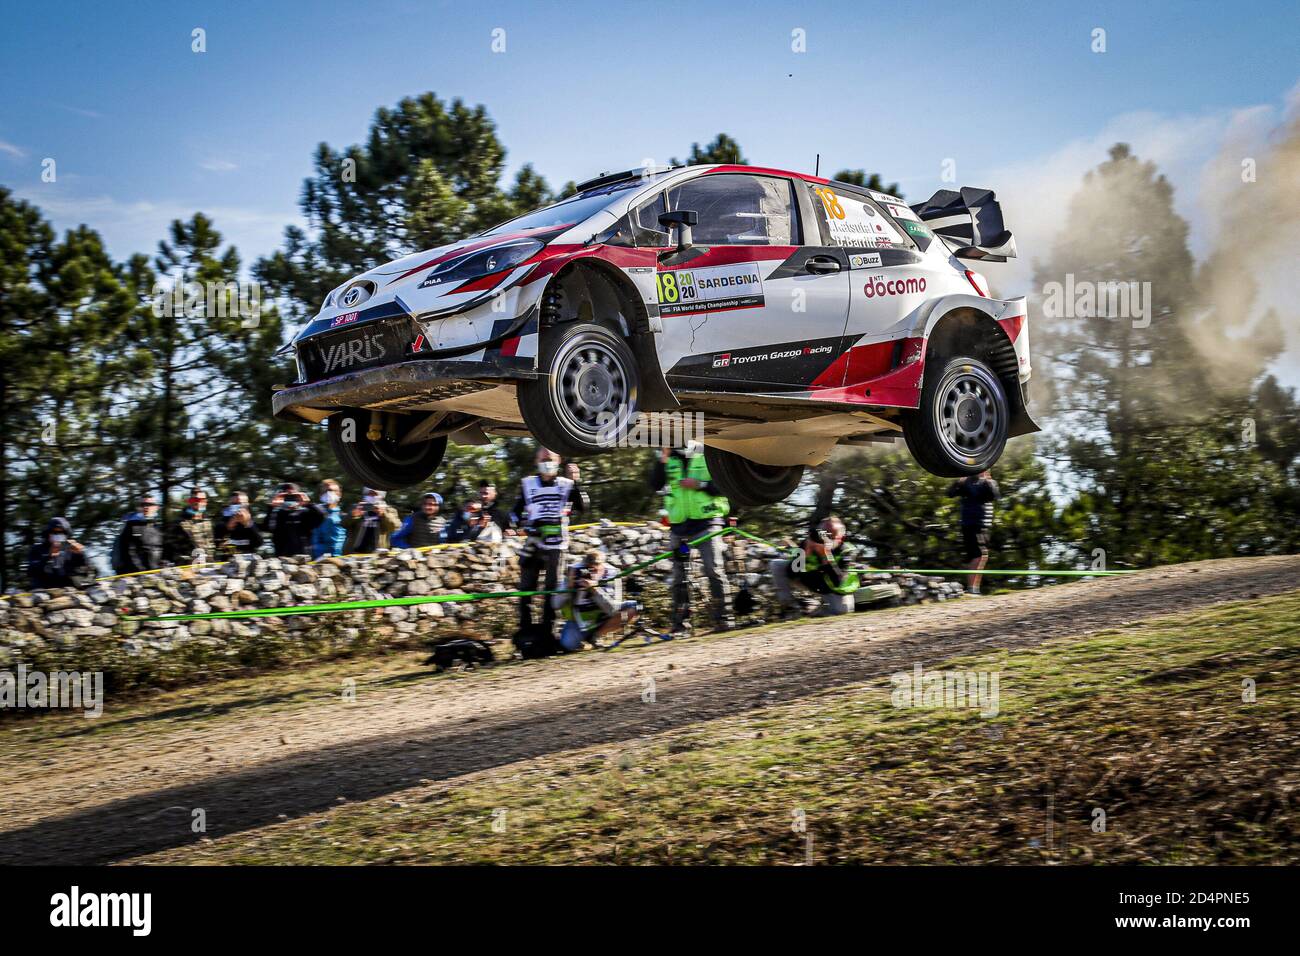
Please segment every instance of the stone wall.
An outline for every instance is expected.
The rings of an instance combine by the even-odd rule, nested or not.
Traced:
[[[503,546],[477,545],[444,547],[424,552],[402,551],[322,559],[240,556],[220,565],[101,580],[86,588],[12,595],[0,599],[0,667],[49,665],[91,669],[90,647],[99,655],[118,653],[137,662],[180,654],[182,660],[208,662],[234,658],[253,663],[331,654],[363,644],[397,646],[422,643],[465,632],[496,639],[508,637],[515,623],[514,599],[416,605],[324,614],[181,622],[129,620],[130,616],[191,613],[437,594],[507,590],[517,587],[519,538],[508,538]],[[656,523],[633,527],[596,525],[574,532],[571,553],[575,557],[599,545],[616,568],[626,568],[666,550],[667,531]],[[732,581],[749,583],[758,605],[749,623],[770,619],[777,610],[766,563],[777,553],[765,545],[730,536],[723,540],[732,558]],[[961,595],[961,585],[937,577],[872,575],[869,582],[886,603],[912,603]],[[668,560],[635,574],[652,622],[666,627]]]

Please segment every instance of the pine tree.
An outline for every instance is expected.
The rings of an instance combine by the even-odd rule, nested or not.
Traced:
[[[836,173],[831,179],[851,185],[855,185],[902,198],[903,196],[898,183],[893,183],[886,186],[878,173],[867,174],[864,169],[843,169]]]
[[[1063,516],[1074,548],[1085,554],[1101,547],[1112,564],[1139,565],[1271,549],[1268,503],[1279,478],[1255,449],[1241,446],[1237,424],[1248,409],[1248,392],[1265,367],[1262,353],[1251,368],[1238,366],[1232,389],[1212,387],[1211,361],[1198,345],[1198,312],[1186,224],[1173,210],[1173,189],[1152,163],[1141,162],[1123,143],[1111,149],[1109,159],[1089,174],[1069,205],[1058,241],[1036,271],[1036,285],[1044,291],[1040,315],[1031,320],[1038,369],[1045,380],[1056,453],[1070,485],[1079,495]],[[1115,282],[1129,286],[1146,305],[1117,315],[1107,291]]]
[[[19,581],[16,571],[25,551],[53,515],[68,517],[75,537],[92,545],[109,533],[102,525],[119,509],[117,450],[109,427],[111,395],[128,368],[122,335],[134,304],[130,292],[109,258],[97,233],[84,226],[69,231],[60,242],[36,209],[0,187],[0,537],[5,555],[0,563],[0,588]]]

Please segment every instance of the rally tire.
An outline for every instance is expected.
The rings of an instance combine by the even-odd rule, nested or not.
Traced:
[[[734,507],[755,507],[777,503],[784,500],[797,488],[804,474],[804,466],[775,466],[756,463],[739,455],[709,446],[705,446],[705,459],[713,482]]]
[[[438,468],[446,452],[447,440],[445,436],[405,445],[397,444],[402,434],[400,425],[395,438],[384,437],[376,441],[366,437],[372,413],[366,410],[352,409],[331,415],[327,421],[331,447],[342,470],[352,479],[372,488],[388,491],[396,490],[422,483]],[[352,441],[344,440],[350,434]]]
[[[567,458],[590,456],[616,447],[637,417],[639,392],[639,372],[634,355],[621,336],[603,325],[572,321],[551,328],[542,333],[538,362],[539,378],[519,382],[518,399],[523,422],[541,445]]]
[[[905,413],[903,422],[905,442],[916,461],[929,472],[938,476],[954,478],[978,474],[989,468],[1000,458],[1005,447],[1010,419],[1010,406],[1000,380],[986,364],[977,359],[959,356],[948,360],[933,374],[926,370],[918,409]]]

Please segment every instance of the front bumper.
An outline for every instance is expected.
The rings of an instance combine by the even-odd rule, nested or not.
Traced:
[[[502,356],[475,361],[419,359],[348,373],[319,381],[280,389],[271,396],[274,416],[284,420],[319,423],[332,412],[345,408],[369,408],[397,411],[492,388],[506,381],[538,378],[532,359]]]

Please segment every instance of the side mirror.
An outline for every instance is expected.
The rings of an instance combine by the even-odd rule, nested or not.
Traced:
[[[677,227],[678,240],[677,245],[678,252],[684,251],[692,245],[691,227],[698,223],[698,213],[694,210],[678,210],[663,213],[658,216],[658,223],[671,233],[673,226]]]

